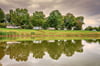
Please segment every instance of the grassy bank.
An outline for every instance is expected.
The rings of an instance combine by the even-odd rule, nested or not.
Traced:
[[[26,40],[24,41],[29,40],[66,40],[70,39],[68,40],[73,39],[77,39],[75,40],[80,39],[100,39],[100,30],[99,32],[95,31],[75,31],[61,30],[39,30],[25,29],[14,29],[0,28],[0,33],[4,34],[2,35],[0,35],[0,36],[4,36],[5,37],[1,37],[0,40],[9,41],[7,40],[16,41],[21,41]],[[6,36],[7,35],[9,36]],[[10,36],[11,35],[13,36]]]
[[[95,31],[83,31],[79,30],[75,31],[61,30],[39,30],[25,29],[12,29],[4,28],[0,28],[0,32],[10,32],[15,33],[19,35],[32,35],[30,34],[35,35],[100,35],[100,30],[99,32]]]
[[[96,39],[100,39],[100,37],[0,37],[0,41],[27,41],[40,40],[85,40]]]

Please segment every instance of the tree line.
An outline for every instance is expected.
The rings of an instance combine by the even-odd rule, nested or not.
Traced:
[[[100,31],[100,25],[99,27],[95,27],[89,26],[85,28],[85,30],[92,31]]]
[[[72,13],[67,13],[66,15],[62,15],[59,11],[60,10],[53,10],[47,18],[44,13],[41,11],[37,11],[33,12],[33,14],[31,15],[29,14],[27,9],[18,8],[14,10],[9,10],[9,13],[5,14],[3,10],[0,8],[0,25],[1,27],[5,27],[7,25],[20,26],[22,28],[27,29],[31,29],[35,26],[40,26],[44,29],[47,29],[48,27],[52,27],[56,29],[56,30],[61,29],[67,28],[65,29],[69,30],[73,30],[71,29],[76,30],[80,30],[82,29],[82,25],[84,24],[83,20],[84,22],[84,17],[82,16],[75,17]]]

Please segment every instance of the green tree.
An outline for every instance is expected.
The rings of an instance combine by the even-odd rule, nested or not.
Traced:
[[[11,18],[10,20],[10,14],[6,14],[5,17],[8,23],[10,23]]]
[[[84,29],[87,30],[92,31],[93,29],[93,27],[89,26]]]
[[[31,24],[34,26],[41,26],[42,27],[45,22],[46,22],[44,13],[41,11],[35,11],[37,12],[33,13],[33,15],[31,19]]]
[[[5,16],[4,12],[0,7],[0,23],[4,22],[5,20]]]
[[[21,26],[22,28],[28,28],[29,25],[29,19],[30,17],[29,17],[29,14],[27,9],[20,9],[20,8],[17,8],[15,11],[14,10],[10,10],[10,15],[9,14],[7,15],[7,20],[10,21],[11,24],[16,26]],[[10,17],[9,17],[10,16]]]
[[[69,13],[68,12],[66,16],[64,16],[64,25],[66,29],[67,27],[67,30],[72,30],[72,29],[76,24],[75,16],[73,14]]]
[[[7,18],[8,22],[10,22],[11,25],[16,25],[16,21],[15,17],[16,17],[13,10],[10,10],[8,15],[6,15],[6,20]],[[9,18],[9,16],[10,16],[10,17]]]
[[[51,12],[49,18],[48,16],[48,20],[47,20],[50,27],[54,27],[56,29],[61,28],[61,27],[63,23],[63,18],[61,14],[58,10],[55,10]]]
[[[100,31],[100,26],[99,27],[95,27],[93,28],[97,31]]]
[[[84,22],[84,17],[82,16],[78,16],[80,17],[76,17],[76,24],[74,28],[74,30],[81,30],[82,28],[83,23],[84,24],[83,20]]]
[[[99,26],[97,31],[100,31],[100,26]]]

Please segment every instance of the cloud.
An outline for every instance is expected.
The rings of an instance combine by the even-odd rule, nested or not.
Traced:
[[[41,6],[37,4],[32,4],[34,5],[31,5],[28,7],[29,9],[34,8],[39,8]]]
[[[97,15],[86,17],[85,18],[84,23],[85,21],[85,25],[83,25],[83,29],[84,28],[88,26],[92,26],[95,27],[100,26],[100,14],[98,15]]]
[[[49,3],[53,1],[54,0],[39,0],[35,1],[37,0],[32,0],[34,4],[35,3],[45,3],[49,2]]]
[[[1,0],[0,3],[1,4],[8,4],[7,0]]]

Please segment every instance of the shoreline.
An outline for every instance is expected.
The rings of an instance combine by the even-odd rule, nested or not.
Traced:
[[[91,34],[85,35],[79,34],[81,35],[0,35],[0,37],[100,37],[100,34]]]
[[[95,37],[94,40],[96,37],[100,37],[100,31],[85,31],[79,30],[75,31],[61,30],[39,30],[25,29],[12,29],[4,28],[0,28],[0,37],[66,37],[64,38],[69,37],[77,37],[75,38],[79,37],[83,38],[82,37],[84,38],[85,37]]]

